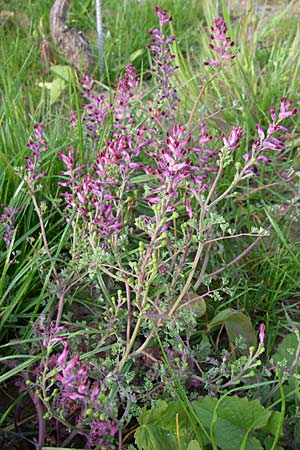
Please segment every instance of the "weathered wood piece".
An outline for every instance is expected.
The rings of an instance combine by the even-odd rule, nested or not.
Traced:
[[[82,32],[68,27],[66,23],[68,7],[69,7],[70,0],[56,0],[53,5],[50,12],[50,29],[51,35],[57,47],[70,63],[79,71],[83,70],[88,72],[91,71],[95,62],[93,52],[88,42],[85,38]]]

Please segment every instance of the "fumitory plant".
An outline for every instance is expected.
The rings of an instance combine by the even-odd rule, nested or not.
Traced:
[[[240,345],[233,343],[230,353],[224,353],[219,363],[223,368],[203,376],[195,355],[188,353],[186,344],[193,334],[199,318],[205,314],[207,299],[222,299],[222,295],[230,295],[230,286],[216,282],[212,277],[220,267],[209,268],[212,251],[225,240],[265,236],[266,230],[254,228],[244,232],[236,232],[229,219],[220,213],[226,199],[236,193],[240,184],[256,176],[263,165],[269,165],[286,144],[279,135],[287,130],[285,121],[299,112],[290,99],[282,97],[279,108],[271,105],[269,125],[266,129],[257,123],[257,134],[249,148],[244,148],[243,128],[237,125],[220,134],[197,118],[197,101],[188,118],[177,109],[180,102],[173,76],[177,69],[170,45],[176,39],[166,33],[171,19],[166,10],[155,7],[160,27],[150,31],[153,77],[157,87],[155,95],[142,95],[140,81],[133,66],[128,64],[122,77],[117,82],[111,103],[95,88],[96,81],[85,73],[81,83],[83,106],[82,118],[71,112],[71,125],[84,127],[87,146],[87,162],[77,161],[77,149],[69,145],[67,152],[58,151],[58,157],[64,166],[59,183],[62,202],[58,205],[64,217],[67,237],[64,242],[64,262],[53,258],[42,213],[45,206],[39,200],[45,171],[41,154],[48,151],[43,125],[36,125],[28,146],[32,154],[27,157],[22,176],[38,216],[43,244],[52,275],[52,282],[48,286],[51,297],[56,296],[54,308],[46,308],[47,317],[36,333],[42,340],[41,349],[43,356],[34,376],[29,377],[27,383],[35,392],[35,402],[47,415],[41,421],[53,418],[87,438],[87,448],[110,448],[116,435],[122,446],[122,427],[136,403],[135,380],[138,376],[133,366],[149,360],[148,387],[162,393],[162,386],[154,377],[160,370],[161,354],[157,344],[157,335],[161,337],[174,369],[179,370],[194,389],[201,385],[211,393],[235,383],[257,367],[256,361],[263,351],[264,325],[260,325],[259,346],[255,352],[256,336],[248,353],[230,373],[225,363]],[[94,337],[87,350],[98,349],[102,364],[83,362],[63,322],[77,316],[71,300],[79,291],[90,297],[97,307],[91,321]],[[234,44],[228,35],[225,21],[220,17],[215,20],[210,39],[215,58],[204,63],[216,77],[224,64],[230,64],[235,55]],[[7,245],[11,242],[16,211],[7,207],[0,219],[5,228],[3,236]],[[247,249],[230,261],[231,266],[247,253]],[[241,146],[243,155],[241,161],[235,153]],[[124,411],[120,416],[120,404]]]

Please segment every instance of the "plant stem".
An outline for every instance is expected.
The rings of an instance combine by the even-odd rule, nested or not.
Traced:
[[[168,314],[169,317],[173,317],[172,316],[178,307],[181,301],[184,297],[188,290],[190,286],[195,272],[201,256],[205,244],[203,242],[199,242],[199,243],[196,255],[190,272],[186,282],[180,294],[177,299],[174,303],[171,309]]]

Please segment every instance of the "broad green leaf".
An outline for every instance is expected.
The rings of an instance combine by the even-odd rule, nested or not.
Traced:
[[[236,338],[242,336],[245,340],[248,346],[255,346],[257,341],[256,334],[252,326],[250,318],[243,313],[229,308],[228,308],[216,315],[210,323],[209,325],[209,329],[219,326],[224,325],[227,333],[230,344],[234,344]]]
[[[188,445],[187,450],[201,450],[201,448],[199,444],[196,440],[192,440]]]
[[[193,402],[194,408],[205,428],[209,429],[215,413],[216,417],[214,428],[214,435],[216,443],[222,450],[235,450],[239,449],[247,432],[249,435],[245,449],[248,450],[263,450],[260,442],[253,436],[251,436],[251,432],[267,425],[271,412],[266,410],[257,400],[253,401],[235,396],[223,398],[218,405],[218,399],[207,397],[201,400]]]
[[[264,439],[264,444],[265,450],[271,450],[273,445],[274,438],[270,436],[267,436],[265,440]],[[284,450],[283,447],[279,446],[276,445],[275,449],[273,450]]]
[[[155,423],[156,424],[146,424],[139,427],[135,433],[135,442],[139,450],[177,450],[178,446],[176,440],[175,434],[167,431]]]
[[[168,403],[166,401],[160,400],[156,402],[155,406],[148,410],[145,408],[143,408],[141,413],[139,417],[138,418],[138,423],[141,425],[152,423],[159,423],[165,412],[168,407]]]
[[[52,65],[50,68],[50,72],[67,82],[68,82],[72,81],[74,77],[74,73],[73,69],[69,66],[65,65]]]
[[[184,409],[181,405],[180,401],[172,401],[167,403],[167,407],[163,409],[165,410],[160,409],[159,416],[159,424],[164,428],[169,431],[174,432],[176,431],[176,417],[178,414],[178,421],[180,430],[184,429],[187,419]],[[156,416],[157,418],[157,411]]]
[[[265,433],[269,433],[275,435],[277,431],[278,427],[282,426],[281,425],[281,416],[280,412],[276,411],[272,411],[268,421],[267,423],[262,429]]]
[[[66,82],[59,78],[57,78],[51,82],[38,83],[40,87],[48,89],[50,92],[50,104],[52,105],[57,101],[64,90],[66,86]]]
[[[157,450],[166,449],[175,450],[178,448],[175,435],[175,432],[170,431],[171,426],[167,428],[163,425],[169,422],[164,420],[162,425],[162,421],[169,406],[167,402],[163,401],[158,401],[156,405],[149,410],[143,409],[141,414],[138,419],[140,426],[135,433],[135,440],[136,444],[140,450]],[[178,407],[179,409],[179,402],[171,402],[172,413]],[[172,422],[173,415],[172,414],[170,419]],[[174,421],[174,431],[176,426]]]
[[[195,438],[195,434],[193,428],[189,422],[188,417],[185,410],[180,401],[172,401],[168,403],[168,406],[160,416],[159,425],[165,429],[171,432],[176,433],[177,429],[176,418],[180,432],[181,442],[187,444],[191,439]]]
[[[178,448],[176,440],[175,434],[165,429],[161,426],[160,422],[168,405],[165,401],[159,401],[156,407],[154,407],[149,410],[143,409],[141,414],[138,419],[140,425],[135,434],[135,441],[139,450],[161,450],[162,448],[166,450],[175,450]]]
[[[66,83],[71,82],[74,78],[74,72],[72,68],[68,66],[62,65],[52,65],[49,70],[57,77],[51,82],[47,82],[39,83],[40,87],[48,89],[50,92],[50,104],[53,105],[59,98],[66,87]]]

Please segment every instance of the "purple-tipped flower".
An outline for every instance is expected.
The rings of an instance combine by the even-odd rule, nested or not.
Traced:
[[[104,236],[108,236],[122,227],[122,223],[120,215],[116,210],[114,202],[117,198],[111,191],[111,187],[117,184],[108,172],[107,164],[111,161],[109,157],[109,147],[107,147],[107,151],[99,155],[95,167],[91,169],[90,173],[85,174],[81,173],[84,166],[74,167],[74,157],[71,147],[67,155],[60,153],[59,155],[68,170],[62,173],[70,178],[65,182],[60,182],[60,186],[65,186],[69,188],[71,192],[65,192],[61,195],[65,198],[67,209],[75,209],[76,216],[82,217],[86,224],[90,224],[88,228],[91,234],[96,233]],[[114,167],[115,172],[119,175],[120,167],[117,165],[120,160],[116,160]]]
[[[131,107],[130,102],[136,93],[139,84],[139,80],[136,73],[136,70],[133,65],[130,64],[126,66],[124,76],[120,78],[117,82],[116,93],[113,104],[113,117],[114,121],[113,125],[115,129],[119,129],[123,132],[126,132],[127,128],[134,123],[134,119],[131,111]]]
[[[33,136],[29,140],[27,147],[32,151],[32,155],[24,158],[26,162],[25,166],[26,172],[26,180],[28,184],[32,189],[36,181],[44,176],[48,172],[44,171],[40,171],[41,163],[40,161],[41,157],[41,153],[49,149],[46,141],[42,136],[45,125],[41,124],[34,124],[34,132]]]
[[[49,326],[50,327],[45,328],[43,325],[39,325],[37,329],[38,333],[43,336],[42,346],[47,349],[49,346],[53,346],[54,344],[58,342],[63,342],[67,340],[66,336],[62,335],[57,335],[62,332],[66,330],[67,326],[66,325],[60,326],[57,327],[52,321]]]
[[[260,124],[258,124],[257,123],[256,128],[258,132],[259,137],[262,141],[265,137],[265,134]]]
[[[279,122],[283,119],[290,117],[297,114],[298,112],[297,108],[292,106],[293,103],[292,100],[287,100],[287,96],[286,98],[285,96],[281,98],[278,117],[277,119],[276,108],[275,106],[271,106],[269,109],[271,117],[273,123],[272,124],[273,127],[277,126],[278,128],[278,122]],[[277,131],[283,128],[279,128],[275,131]]]
[[[265,336],[265,324],[261,323],[259,327],[259,341],[262,346],[264,344]]]
[[[159,19],[160,27],[152,30],[148,33],[152,36],[152,44],[146,47],[152,51],[153,65],[153,71],[155,74],[160,90],[159,102],[166,100],[172,105],[171,109],[175,109],[178,101],[179,101],[177,94],[170,81],[171,75],[179,68],[173,64],[175,57],[172,53],[171,55],[169,44],[175,40],[176,36],[166,37],[164,33],[164,26],[172,20],[172,17],[168,16],[167,10],[164,9],[160,11],[156,5],[155,12]]]
[[[88,438],[88,449],[97,448],[108,448],[106,449],[112,448],[111,443],[112,445],[112,439],[117,432],[117,428],[116,424],[112,421],[102,420],[98,419],[94,419],[90,426],[90,432]]]
[[[230,52],[234,44],[234,43],[228,35],[227,37],[227,26],[222,17],[218,17],[218,18],[214,20],[214,26],[211,27],[211,32],[210,38],[212,42],[209,45],[212,50],[216,52],[218,60],[212,60],[204,62],[205,65],[217,67],[221,64],[222,60],[232,60],[236,55]]]
[[[292,100],[287,101],[287,97],[282,97],[281,100],[280,107],[280,111],[278,116],[280,120],[281,119],[287,118],[298,113],[297,108],[295,107],[292,108]]]
[[[77,112],[75,111],[71,111],[70,114],[70,123],[72,127],[73,125],[73,128],[76,124],[78,119],[77,116]]]
[[[19,208],[15,208],[9,207],[2,205],[4,211],[0,216],[0,222],[2,226],[4,229],[2,233],[2,237],[7,247],[9,247],[11,243],[11,242],[15,229],[14,225],[16,216],[19,211]]]
[[[201,133],[201,137],[199,141],[200,146],[201,145],[206,143],[213,139],[212,138],[212,135],[209,135],[206,131],[206,125],[203,123],[200,128]]]
[[[88,131],[88,136],[92,138],[93,140],[98,141],[103,128],[107,118],[111,110],[111,105],[106,103],[104,95],[100,95],[93,90],[94,80],[93,78],[88,78],[90,77],[85,73],[81,81],[81,85],[83,89],[83,91],[80,95],[88,101],[82,105],[86,112],[83,117],[83,121]]]
[[[222,133],[222,138],[225,146],[227,146],[232,150],[233,150],[237,149],[240,145],[240,140],[242,136],[243,132],[243,129],[240,127],[234,126],[231,130],[229,134],[228,139],[224,133]]]
[[[287,131],[287,128],[281,125],[282,120],[298,113],[297,109],[296,107],[292,108],[292,101],[287,101],[287,97],[282,97],[280,104],[280,111],[277,117],[276,106],[271,106],[269,109],[272,121],[269,126],[266,133],[264,131],[261,125],[257,124],[256,128],[258,133],[258,139],[256,139],[252,145],[252,152],[251,157],[248,153],[244,154],[245,163],[248,163],[251,159],[257,163],[270,164],[272,160],[270,157],[263,154],[264,151],[269,150],[282,151],[285,147],[285,142],[274,135],[276,133],[283,131]],[[246,174],[258,174],[258,169],[257,165],[253,166],[248,165],[245,171]]]
[[[188,199],[186,199],[185,204],[186,210],[190,219],[192,219],[193,218],[193,214],[190,202]]]
[[[168,16],[168,11],[165,9],[159,10],[159,7],[157,6],[155,6],[154,10],[157,15],[159,19],[160,24],[163,25],[172,21],[172,17],[170,16]]]
[[[56,374],[56,379],[60,387],[60,391],[62,398],[66,398],[73,401],[80,400],[87,404],[87,400],[89,399],[89,389],[90,383],[88,375],[88,370],[86,365],[81,365],[78,354],[76,354],[66,365],[66,361],[69,355],[70,348],[67,342],[62,353],[58,358],[57,363],[58,367],[60,368],[60,372]]]

